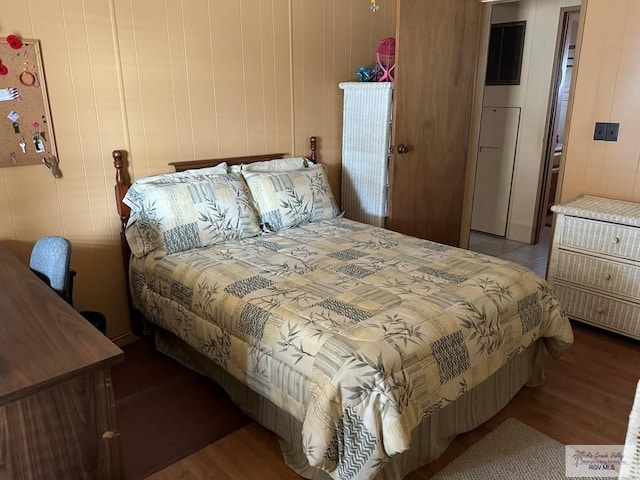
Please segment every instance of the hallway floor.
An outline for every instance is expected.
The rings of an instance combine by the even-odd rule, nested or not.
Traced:
[[[469,250],[494,256],[515,262],[528,267],[542,277],[546,276],[547,259],[551,235],[551,228],[546,226],[541,231],[539,243],[534,245],[519,242],[492,235],[474,231],[471,231],[469,243]]]

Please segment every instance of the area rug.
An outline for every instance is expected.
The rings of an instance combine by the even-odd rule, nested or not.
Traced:
[[[565,471],[565,446],[517,420],[510,418],[469,448],[435,475],[431,480],[505,480],[524,479],[547,480],[566,480]]]
[[[111,369],[116,407],[116,422],[120,435],[126,480],[139,480],[197,451],[248,424],[251,420],[234,405],[224,391],[211,380],[189,370],[185,367],[155,350],[151,339],[144,338],[124,347],[125,362]]]

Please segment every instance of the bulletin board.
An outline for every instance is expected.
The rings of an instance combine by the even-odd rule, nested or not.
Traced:
[[[35,40],[22,39],[10,34],[6,39],[0,39],[0,167],[15,167],[45,163],[49,168],[55,167],[54,176],[56,176],[57,164],[57,154],[39,42]]]

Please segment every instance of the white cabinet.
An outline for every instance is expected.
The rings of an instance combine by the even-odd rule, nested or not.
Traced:
[[[390,151],[392,104],[393,83],[381,82],[343,82],[338,85],[344,92],[342,164],[341,208],[345,213],[345,217],[356,221],[384,227],[387,215],[389,182],[388,167]]]
[[[640,204],[591,196],[581,196],[567,203],[552,206],[552,210],[558,214],[550,257],[547,279],[569,317],[640,339]]]
[[[474,193],[471,229],[500,236],[505,236],[506,232],[518,133],[521,108],[511,107],[484,107],[482,111],[481,126]]]

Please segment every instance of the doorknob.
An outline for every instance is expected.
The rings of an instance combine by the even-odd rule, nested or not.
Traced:
[[[409,148],[405,145],[402,144],[397,146],[396,150],[398,154],[406,154],[409,150]]]

